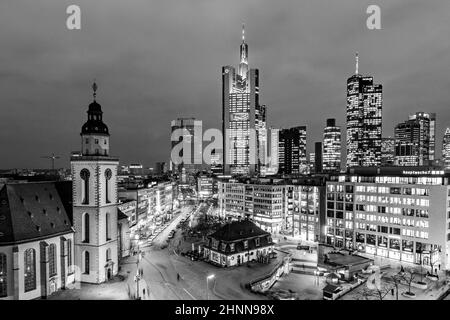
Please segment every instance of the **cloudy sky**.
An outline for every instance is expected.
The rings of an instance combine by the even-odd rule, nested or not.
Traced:
[[[408,114],[420,110],[437,113],[437,143],[440,149],[444,128],[450,125],[450,2],[446,0],[338,0],[129,0],[125,1],[93,0],[16,0],[0,1],[0,168],[23,167],[49,167],[49,161],[40,157],[53,152],[61,156],[57,166],[68,166],[70,152],[80,149],[80,129],[86,118],[87,105],[92,101],[91,84],[95,77],[99,86],[98,101],[103,107],[105,121],[110,128],[112,154],[120,157],[122,163],[141,162],[150,167],[155,161],[167,161],[170,153],[170,120],[183,116],[196,117],[203,120],[205,128],[221,127],[221,65],[238,64],[241,24],[245,21],[250,67],[260,69],[261,102],[268,106],[268,123],[275,127],[308,125],[308,148],[312,150],[313,143],[320,139],[326,118],[335,116],[339,125],[345,128],[346,80],[354,71],[354,52],[360,52],[360,73],[371,76],[384,86],[383,136],[393,135],[393,125],[407,118]],[[81,7],[81,30],[66,30],[66,7],[74,3]],[[367,30],[366,25],[368,4],[378,4],[381,8],[382,30]]]

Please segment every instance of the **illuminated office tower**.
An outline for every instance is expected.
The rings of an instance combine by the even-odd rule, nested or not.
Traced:
[[[390,137],[386,137],[388,138],[382,138],[382,146],[381,165],[384,166],[392,166],[394,165],[395,155],[395,139]]]
[[[264,164],[261,165],[261,175],[274,175],[278,173],[279,149],[279,129],[274,128],[264,129],[267,140],[265,146],[266,152],[261,156],[261,160],[264,160]]]
[[[420,112],[410,116],[408,120],[398,124],[395,128],[395,164],[401,166],[417,166],[428,165],[430,160],[430,129],[431,119],[426,113]],[[433,151],[433,158],[434,156],[434,149]]]
[[[445,169],[450,169],[450,128],[447,128],[445,132],[443,140],[442,153],[442,158],[444,165]]]
[[[347,80],[347,167],[365,166],[363,167],[379,166],[381,162],[382,119],[382,84],[374,84],[373,77],[359,75],[359,59],[357,53],[356,58],[356,73]]]
[[[235,68],[231,66],[222,66],[222,119],[224,155],[224,174],[248,175],[252,175],[260,171],[261,160],[260,157],[263,152],[266,137],[264,135],[266,124],[266,106],[259,104],[259,69],[250,69],[248,63],[248,46],[245,40],[244,27],[242,33],[242,42],[240,46],[240,61],[237,72]]]
[[[323,139],[323,152],[322,156],[323,164],[323,171],[329,172],[334,171],[340,171],[341,163],[341,131],[340,127],[336,126],[336,122],[335,119],[327,119],[327,124],[324,130]]]
[[[279,173],[286,174],[306,174],[309,170],[306,155],[306,126],[300,126],[288,129],[281,129],[279,133]]]
[[[417,112],[414,114],[409,116],[409,120],[415,121],[419,122],[421,130],[425,131],[424,132],[424,136],[428,135],[428,148],[423,151],[424,155],[426,152],[426,156],[430,162],[435,160],[435,149],[436,141],[435,143],[436,127],[436,114],[434,113]]]

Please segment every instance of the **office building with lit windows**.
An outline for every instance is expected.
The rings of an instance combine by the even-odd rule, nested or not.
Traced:
[[[450,128],[447,128],[444,135],[442,149],[442,158],[445,169],[450,169]]]
[[[250,69],[248,63],[248,46],[245,41],[244,28],[242,34],[242,42],[240,46],[240,61],[237,72],[233,66],[224,66],[222,69],[222,122],[224,154],[224,165],[223,163],[224,174],[243,175],[252,175],[259,172],[261,163],[260,155],[265,152],[265,146],[267,137],[264,134],[266,126],[266,106],[259,103],[259,69]]]
[[[219,214],[223,217],[243,218],[248,217],[265,231],[275,233],[283,231],[306,241],[318,241],[320,233],[320,216],[324,216],[325,204],[325,181],[323,177],[299,177],[301,178],[281,179],[277,178],[241,179],[222,179],[218,184]]]
[[[359,59],[357,54],[356,59],[356,72],[347,81],[347,168],[361,166],[365,167],[380,166],[381,162],[382,121],[382,117],[383,89],[381,84],[374,84],[373,77],[359,75]]]
[[[336,126],[336,122],[335,119],[327,119],[327,124],[324,129],[323,140],[323,151],[322,156],[323,164],[322,171],[327,172],[340,171],[341,163],[341,131],[340,127]]]
[[[434,132],[435,124],[431,125],[435,120],[435,115],[419,112],[414,115],[411,115],[407,121],[398,124],[395,128],[395,164],[399,166],[418,166],[429,165],[434,158],[435,151]]]
[[[326,195],[327,201],[325,222],[323,226],[321,241],[339,248],[346,248],[370,255],[411,263],[420,264],[436,269],[449,269],[450,215],[450,188],[449,184],[450,172],[428,167],[383,167],[379,168],[352,168],[345,174],[334,175],[326,184]]]
[[[306,126],[300,126],[288,129],[281,129],[279,133],[279,173],[290,175],[307,174],[309,170],[306,154]]]
[[[388,138],[382,138],[382,147],[381,162],[381,166],[392,166],[394,165],[395,157],[395,139],[390,137],[386,137]]]

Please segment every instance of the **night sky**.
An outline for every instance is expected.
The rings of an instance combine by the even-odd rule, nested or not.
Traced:
[[[238,64],[242,21],[246,26],[246,39],[249,46],[249,66],[260,69],[260,102],[268,106],[268,125],[276,127],[308,125],[308,151],[321,137],[326,118],[334,117],[345,132],[346,79],[354,73],[354,53],[359,50],[361,74],[374,76],[375,82],[384,85],[383,136],[392,135],[394,125],[416,111],[437,112],[437,143],[439,156],[444,128],[450,125],[450,2],[446,0],[363,1],[359,0],[246,0],[242,1],[218,0],[129,0],[125,1],[93,0],[16,0],[0,2],[0,168],[49,168],[50,162],[40,157],[53,153],[63,157],[55,165],[68,168],[70,152],[80,149],[80,132],[92,94],[91,85],[95,77],[99,86],[97,101],[102,105],[105,121],[111,131],[111,155],[118,156],[123,164],[138,162],[150,167],[157,161],[168,161],[170,153],[170,121],[178,117],[195,117],[204,121],[204,128],[221,128],[221,66]],[[66,29],[66,7],[74,3],[81,7],[82,30]],[[368,30],[366,26],[368,4],[378,4],[381,8],[382,30]]]

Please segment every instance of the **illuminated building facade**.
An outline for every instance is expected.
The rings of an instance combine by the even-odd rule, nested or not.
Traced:
[[[443,140],[442,153],[442,158],[444,165],[445,169],[450,169],[450,128],[447,128],[445,132]]]
[[[279,133],[279,158],[278,162],[279,166],[279,173],[284,174],[306,174],[309,170],[306,155],[306,126],[301,126],[288,129],[281,129]]]
[[[356,59],[356,73],[347,80],[347,167],[354,167],[361,166],[365,167],[378,166],[381,164],[382,116],[382,84],[374,84],[373,77],[367,76],[363,76],[359,74],[359,60],[357,54]]]
[[[270,175],[274,175],[278,173],[279,165],[279,129],[274,128],[270,128],[266,130],[267,140],[267,152],[260,158],[265,161],[261,166],[261,175],[263,176]]]
[[[340,171],[341,163],[341,132],[340,127],[336,126],[335,119],[327,119],[327,125],[324,130],[323,139],[323,152],[322,156],[323,162],[323,171],[327,172]]]
[[[386,137],[388,138],[382,138],[382,147],[381,162],[381,166],[392,166],[394,165],[395,155],[395,139],[390,137]]]
[[[219,198],[219,214],[223,217],[229,217],[242,218],[247,216],[261,228],[266,231],[274,233],[275,232],[285,231],[306,241],[318,241],[320,233],[320,222],[319,217],[324,215],[325,201],[325,178],[300,177],[291,179],[271,179],[267,178],[234,180],[222,180],[218,182]]]
[[[260,166],[261,162],[260,158],[261,154],[265,152],[265,147],[267,137],[264,134],[266,126],[266,106],[259,103],[259,69],[250,69],[248,63],[248,46],[245,40],[244,30],[243,28],[242,38],[242,42],[240,46],[240,62],[237,72],[235,68],[231,66],[224,66],[222,69],[222,116],[224,156],[224,174],[251,175],[260,171]]]
[[[322,241],[338,248],[345,248],[369,254],[406,262],[420,264],[433,268],[448,269],[449,265],[448,257],[450,234],[447,227],[450,221],[450,212],[449,203],[450,191],[449,182],[450,174],[428,167],[384,167],[380,168],[351,168],[347,174],[335,175],[326,184],[326,216]]]
[[[408,120],[399,124],[395,128],[395,164],[401,166],[419,166],[428,165],[431,160],[430,157],[434,157],[434,141],[430,147],[432,131],[431,128],[432,118],[435,123],[435,115],[431,115],[421,112],[411,115]]]

